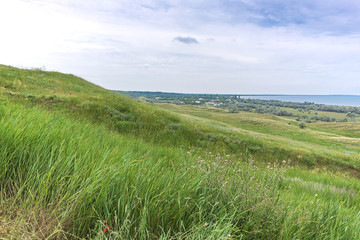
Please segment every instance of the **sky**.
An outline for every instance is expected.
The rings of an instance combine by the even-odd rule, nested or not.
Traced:
[[[119,90],[158,91],[192,93],[261,94],[360,94],[360,1],[350,0],[167,0],[0,0],[0,64],[29,68],[42,68],[48,70],[74,74],[108,89]]]

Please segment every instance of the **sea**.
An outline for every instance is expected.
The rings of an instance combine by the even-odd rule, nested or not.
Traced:
[[[360,107],[360,95],[241,95],[241,98],[257,99],[264,100],[275,100],[291,102],[309,102],[313,103],[330,105],[349,106]]]

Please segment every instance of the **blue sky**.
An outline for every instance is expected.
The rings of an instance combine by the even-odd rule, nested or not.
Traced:
[[[162,91],[193,93],[239,93],[332,94],[360,94],[360,1],[348,0],[337,1],[331,0],[209,0],[205,1],[187,0],[89,0],[85,1],[67,0],[9,0],[0,2],[0,64],[28,67],[44,67],[48,70],[53,70],[75,74],[108,89]]]

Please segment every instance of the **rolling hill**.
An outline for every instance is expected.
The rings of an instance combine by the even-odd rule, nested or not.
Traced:
[[[7,239],[360,239],[358,160],[358,144],[347,139],[344,131],[319,124],[315,124],[304,130],[288,124],[289,120],[278,117],[246,113],[232,114],[222,111],[184,106],[146,104],[102,88],[73,75],[30,69],[21,69],[0,65],[0,238]],[[345,151],[354,153],[348,156]]]

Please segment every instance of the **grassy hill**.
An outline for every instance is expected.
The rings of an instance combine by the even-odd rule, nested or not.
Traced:
[[[356,177],[358,169],[358,146],[347,139],[331,139],[343,136],[341,130],[321,125],[314,125],[303,131],[296,127],[288,124],[286,119],[263,115],[229,114],[225,112],[187,107],[180,108],[170,105],[148,105],[104,89],[72,75],[36,70],[26,70],[0,65],[0,238],[7,239],[360,239],[359,181]],[[342,151],[348,147],[353,155],[347,155]]]
[[[297,153],[297,157],[291,156],[297,163],[311,167],[325,167],[330,170],[340,171],[348,171],[357,176],[360,165],[358,159],[360,152],[360,140],[356,134],[360,131],[360,122],[334,123],[309,123],[305,129],[299,129],[298,122],[293,118],[245,112],[237,113],[230,113],[226,110],[202,107],[167,104],[159,104],[159,108],[168,110],[173,113],[177,113],[186,118],[193,121],[200,121],[205,125],[212,126],[221,130],[225,129],[238,133],[241,139],[251,138],[256,139],[259,149],[252,154],[255,155],[257,151],[261,155],[269,156],[268,151],[273,148],[281,149],[285,152],[292,153]],[[286,157],[278,155],[279,159]],[[349,135],[350,131],[353,134]]]

